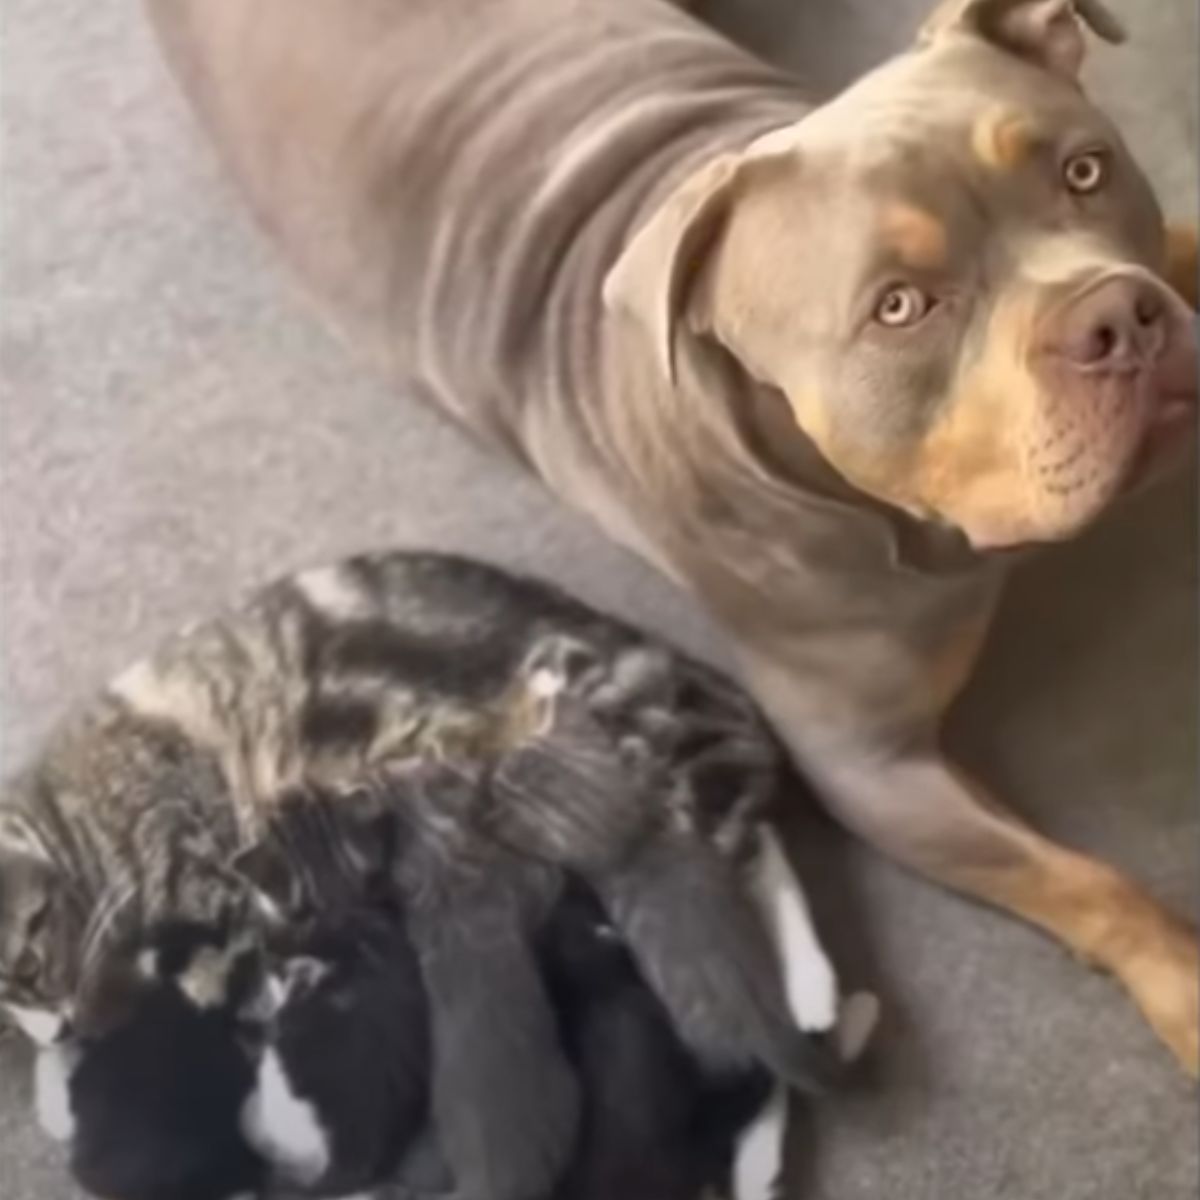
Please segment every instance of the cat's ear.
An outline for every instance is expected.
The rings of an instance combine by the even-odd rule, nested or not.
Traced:
[[[284,852],[274,839],[266,838],[241,851],[234,859],[233,868],[249,887],[257,915],[270,925],[283,925],[299,908],[303,898],[301,885]]]

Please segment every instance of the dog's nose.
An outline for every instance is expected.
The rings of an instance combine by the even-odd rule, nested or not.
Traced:
[[[1060,349],[1070,361],[1078,366],[1094,369],[1118,369],[1135,367],[1154,361],[1162,351],[1166,338],[1166,304],[1153,284],[1134,279],[1118,279],[1109,281],[1092,290],[1072,305],[1064,315],[1058,338]]]

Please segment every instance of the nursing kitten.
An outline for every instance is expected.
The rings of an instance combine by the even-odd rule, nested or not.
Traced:
[[[353,908],[325,915],[285,937],[277,1000],[265,1026],[263,1048],[257,1061],[254,1086],[241,1107],[241,1127],[248,1141],[271,1164],[277,1185],[293,1187],[307,1195],[340,1197],[361,1193],[391,1178],[429,1125],[429,1019],[419,966],[397,910],[382,906]]]
[[[397,912],[362,911],[324,917],[291,945],[297,954],[283,970],[288,979],[243,1123],[252,1143],[277,1166],[276,1180],[301,1195],[380,1197],[491,1195],[471,1190],[489,1178],[504,1178],[504,1162],[462,1172],[444,1162],[444,1133],[436,1121],[422,1127],[426,1059],[419,973]],[[756,1064],[714,1069],[691,1053],[596,898],[580,880],[566,879],[537,941],[537,953],[564,1052],[579,1080],[582,1103],[578,1132],[565,1174],[540,1200],[693,1200],[708,1190],[740,1200],[764,1200],[774,1195],[779,1164],[756,1131],[775,1129],[779,1094],[770,1071]],[[526,1112],[525,1091],[537,1087],[537,1071],[506,1079],[504,1087],[476,1097],[476,1117],[491,1104]],[[504,1043],[523,1015],[496,1006],[486,1020],[460,1032],[476,1050],[482,1038]],[[842,1046],[842,1053],[853,1058],[861,1047]]]
[[[440,1153],[441,1140],[428,1121],[428,1023],[418,967],[398,912],[385,907],[329,913],[284,934],[272,948],[278,985],[264,988],[257,953],[229,932],[177,924],[157,931],[131,954],[128,976],[106,980],[103,1029],[84,1039],[68,1032],[38,1052],[38,1112],[47,1131],[70,1144],[72,1174],[90,1194],[127,1200],[231,1200],[235,1197],[463,1196]],[[710,1074],[690,1055],[594,898],[580,883],[568,882],[537,945],[564,1050],[580,1080],[585,1103],[570,1166],[547,1200],[691,1200],[727,1178],[737,1136],[772,1094],[772,1078],[762,1067]],[[507,1014],[495,1012],[490,1035],[503,1040]],[[526,1082],[512,1079],[510,1097]]]
[[[394,912],[347,911],[288,937],[272,975],[258,949],[230,930],[170,922],[127,949],[126,970],[113,967],[94,993],[93,1028],[89,1035],[36,1022],[26,1030],[38,1041],[34,1091],[39,1121],[46,1132],[68,1146],[70,1171],[77,1185],[94,1196],[124,1200],[253,1200],[261,1196],[343,1197],[383,1183],[399,1169],[408,1143],[419,1141],[427,1127],[428,1025],[419,971]],[[448,1191],[448,1177],[442,1169],[431,1181]]]
[[[42,1124],[70,1145],[74,1178],[92,1194],[134,1200],[231,1200],[236,1196],[377,1198],[468,1194],[443,1160],[439,1132],[428,1120],[429,1025],[420,973],[399,911],[382,902],[375,908],[332,909],[279,933],[270,946],[270,987],[259,952],[239,933],[175,923],[159,929],[125,954],[130,971],[112,971],[97,992],[90,1037],[34,1025],[31,1034],[56,1039],[38,1054],[37,1097]],[[760,1066],[714,1072],[688,1051],[596,900],[581,883],[568,880],[536,944],[564,1051],[580,1080],[584,1110],[566,1174],[545,1200],[692,1200],[705,1187],[721,1187],[752,1145],[741,1136],[774,1097],[772,1076]],[[522,1017],[500,1010],[492,1012],[487,1035],[503,1043],[508,1024]],[[506,1093],[477,1102],[521,1105],[524,1077],[509,1079]],[[736,1168],[736,1198],[772,1195],[768,1179],[745,1184]]]
[[[768,805],[796,781],[748,698],[722,676],[545,585],[464,560],[426,553],[361,557],[266,587],[238,609],[184,631],[121,677],[53,737],[43,755],[7,790],[0,808],[0,1000],[27,1010],[84,1014],[110,948],[164,919],[256,922],[253,895],[238,860],[278,832],[283,811],[302,811],[311,834],[286,843],[291,873],[337,880],[350,886],[375,864],[365,831],[394,814],[400,830],[393,872],[432,1006],[434,1114],[453,1163],[505,1165],[496,1200],[542,1193],[560,1173],[573,1144],[580,1096],[562,1055],[532,945],[562,869],[574,870],[592,886],[689,1048],[711,1067],[763,1064],[795,1086],[812,1090],[837,1069],[837,1056],[805,1033],[833,1030],[839,1013],[835,980],[811,928],[802,892],[761,820]],[[484,1121],[471,1120],[473,1097],[490,1095],[524,1070],[538,1071],[538,1087],[526,1089],[527,1107],[484,1104]],[[504,1045],[483,1036],[487,1014],[499,1008],[524,1015]],[[477,1031],[476,1041],[446,1038],[446,1028]]]
[[[740,1135],[766,1107],[774,1091],[770,1072],[756,1064],[719,1071],[706,1069],[680,1040],[663,1005],[643,981],[631,956],[594,897],[578,884],[570,884],[556,909],[544,935],[543,957],[567,1052],[582,1081],[585,1099],[580,1138],[570,1168],[554,1193],[559,1200],[694,1200],[707,1190],[732,1197],[729,1187]]]
[[[124,1200],[229,1200],[255,1197],[267,1178],[266,1165],[241,1134],[237,1114],[254,1081],[249,1010],[257,989],[256,954],[227,932],[181,923],[162,927],[146,940],[120,976],[114,970],[96,993],[106,1012],[85,1037],[65,1026],[51,1041],[45,1028],[30,1030],[41,1039],[34,1078],[39,1121],[49,1134],[68,1145],[71,1176],[89,1195]]]

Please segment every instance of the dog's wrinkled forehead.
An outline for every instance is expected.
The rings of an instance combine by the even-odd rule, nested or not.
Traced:
[[[794,349],[808,335],[804,366],[811,369],[821,355],[841,354],[860,331],[864,308],[889,280],[935,283],[972,299],[982,320],[1014,281],[1037,272],[1051,250],[1064,278],[1072,273],[1062,256],[1118,258],[1154,269],[1161,253],[1162,215],[1146,180],[1110,119],[1090,99],[1076,77],[1081,52],[1049,60],[962,29],[961,22],[927,38],[866,76],[796,125],[764,135],[744,153],[728,204],[731,257],[749,261],[757,278],[777,280],[791,272],[797,282],[771,285],[788,308],[786,321]],[[1060,14],[1079,49],[1085,35],[1082,23],[1061,0],[1029,0],[1024,4],[976,4],[945,7]],[[762,323],[764,303],[738,303],[746,322]]]
[[[837,160],[848,186],[876,185],[889,192],[917,189],[936,199],[944,186],[971,188],[978,200],[1037,162],[1090,146],[1120,147],[1120,137],[1110,121],[1076,84],[977,39],[953,39],[942,45],[916,49],[893,60],[855,84],[806,120],[797,151],[818,160]]]

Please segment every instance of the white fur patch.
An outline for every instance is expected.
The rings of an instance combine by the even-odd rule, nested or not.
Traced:
[[[530,675],[528,683],[529,690],[535,698],[548,700],[554,698],[562,689],[565,683],[562,675],[548,668],[539,668]]]
[[[806,1032],[825,1032],[835,1028],[838,1012],[838,988],[834,970],[816,935],[807,901],[798,878],[787,859],[775,833],[765,828],[760,831],[760,852],[752,885],[780,956],[783,968],[786,994],[791,1012],[798,1026]]]
[[[41,1047],[49,1047],[59,1040],[63,1033],[66,1022],[63,1015],[48,1009],[34,1009],[7,1002],[4,1007],[13,1021],[33,1043]]]
[[[153,660],[144,659],[130,666],[110,684],[109,691],[142,716],[174,724],[202,745],[211,746],[220,744],[222,733],[203,688],[183,674],[174,674],[168,669],[160,670]]]
[[[252,1145],[295,1183],[305,1186],[315,1183],[327,1170],[330,1159],[329,1138],[320,1123],[313,1105],[295,1095],[282,1063],[274,1049],[268,1046],[259,1065],[256,1088],[246,1101],[241,1114],[242,1131]]]
[[[55,1141],[67,1142],[74,1136],[75,1124],[69,1093],[69,1081],[74,1055],[61,1044],[39,1049],[34,1064],[34,1099],[37,1121],[44,1132]]]
[[[176,982],[185,995],[202,1011],[221,1007],[228,1002],[231,972],[238,958],[252,948],[252,940],[244,935],[233,939],[224,947],[203,947],[196,952]]]
[[[776,1086],[765,1107],[740,1137],[736,1147],[733,1172],[733,1200],[775,1200],[781,1193],[787,1123],[787,1093],[784,1087]]]
[[[226,1001],[229,964],[224,952],[206,946],[196,953],[191,962],[178,979],[179,988],[201,1011],[221,1007]]]
[[[359,585],[341,568],[334,565],[305,570],[295,578],[295,586],[314,608],[325,615],[339,619],[364,619],[372,614],[371,604]]]

